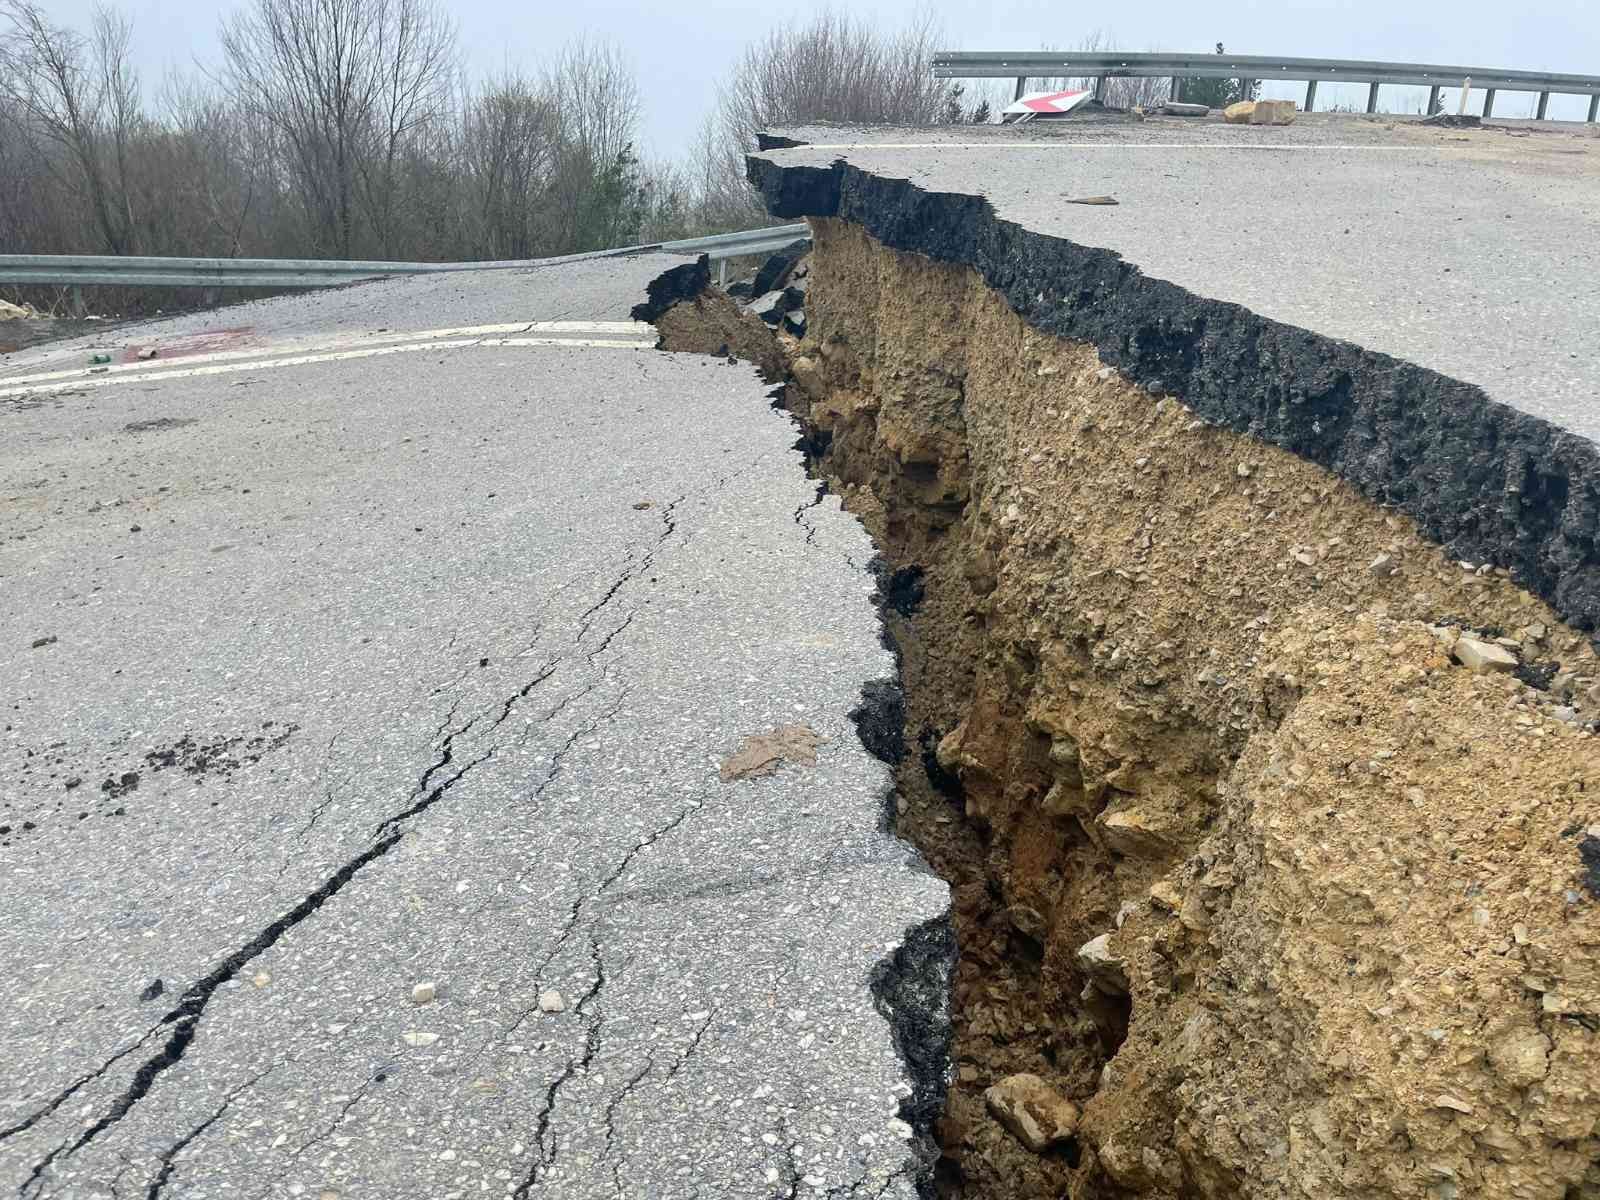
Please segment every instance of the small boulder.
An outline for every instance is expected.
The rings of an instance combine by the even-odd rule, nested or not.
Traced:
[[[1126,995],[1129,989],[1128,979],[1122,961],[1110,950],[1109,942],[1112,934],[1108,932],[1090,940],[1079,948],[1076,955],[1078,965],[1100,990],[1115,995]]]
[[[1511,651],[1495,643],[1466,636],[1462,636],[1456,640],[1452,650],[1453,657],[1475,674],[1484,674],[1492,672],[1513,672],[1518,664],[1518,659]]]
[[[1250,123],[1254,125],[1287,125],[1293,123],[1298,108],[1293,100],[1256,100],[1250,116]]]
[[[1222,112],[1226,123],[1260,125],[1288,125],[1294,121],[1297,109],[1293,100],[1244,100],[1227,106]]]
[[[1003,1079],[986,1090],[984,1094],[987,1107],[997,1120],[1032,1152],[1040,1153],[1071,1138],[1077,1127],[1079,1116],[1078,1107],[1063,1097],[1036,1075],[1021,1072]]]

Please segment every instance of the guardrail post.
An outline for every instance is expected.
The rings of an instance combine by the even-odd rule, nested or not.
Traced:
[[[75,319],[83,319],[87,314],[87,310],[81,287],[74,284],[70,289],[68,295],[68,311],[70,316]]]
[[[1587,119],[1588,123],[1595,123],[1600,115],[1600,94],[1591,96],[1588,110]]]
[[[1016,79],[1013,98],[1013,103],[1020,101],[1026,91],[1027,77],[1018,77]]]
[[[1482,115],[1483,119],[1489,119],[1492,115],[1496,92],[1496,88],[1487,88],[1485,92],[1484,105]]]
[[[1440,95],[1441,89],[1440,85],[1432,85],[1430,89],[1425,115],[1430,117],[1440,111]]]
[[[1541,91],[1539,95],[1535,120],[1545,120],[1550,91]]]
[[[1096,79],[1094,94],[1094,99],[1103,104],[1107,87],[1107,81],[1108,77],[1104,75],[1098,75]]]
[[[1372,82],[1369,86],[1369,91],[1366,110],[1367,113],[1371,114],[1377,111],[1380,84],[1377,82]]]
[[[1317,80],[1309,80],[1307,86],[1304,107],[1304,111],[1308,113],[1313,112],[1317,86]]]

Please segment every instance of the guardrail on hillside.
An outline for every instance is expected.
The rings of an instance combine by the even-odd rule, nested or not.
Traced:
[[[0,285],[131,286],[294,288],[315,288],[389,276],[518,269],[652,252],[691,255],[705,254],[715,261],[777,250],[810,234],[806,224],[794,224],[711,236],[621,247],[556,258],[484,262],[440,263],[323,260],[0,254]],[[81,297],[74,295],[74,307],[81,307]]]
[[[1376,112],[1381,84],[1429,86],[1428,112],[1436,112],[1441,88],[1461,86],[1469,78],[1473,88],[1485,91],[1484,117],[1491,116],[1497,90],[1538,93],[1537,119],[1544,119],[1551,94],[1589,95],[1588,122],[1595,122],[1600,114],[1600,76],[1581,75],[1424,64],[1217,54],[1058,52],[980,52],[939,52],[932,61],[935,78],[1014,77],[1017,82],[1015,96],[1021,98],[1029,78],[1069,76],[1096,78],[1095,97],[1103,99],[1107,77],[1173,77],[1175,89],[1183,78],[1240,78],[1247,95],[1252,81],[1285,80],[1306,83],[1305,111],[1313,111],[1318,82],[1365,83],[1369,86],[1366,112]]]

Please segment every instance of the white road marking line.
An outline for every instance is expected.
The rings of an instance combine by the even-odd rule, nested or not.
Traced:
[[[1310,151],[1382,151],[1401,150],[1416,151],[1427,147],[1392,145],[1343,145],[1238,143],[1104,143],[1061,140],[1045,142],[964,142],[808,144],[771,151],[765,153],[782,153],[786,151],[911,150],[967,149],[980,150],[1023,149],[1122,149]]]
[[[0,375],[0,386],[161,370],[178,366],[197,366],[211,363],[330,351],[345,348],[368,347],[409,342],[503,334],[574,334],[655,336],[652,326],[636,321],[524,321],[511,323],[454,327],[409,332],[369,333],[332,338],[290,340],[276,345],[187,355],[169,361],[157,358],[97,367],[64,369],[14,376]]]
[[[451,339],[295,355],[287,357],[224,362],[139,374],[106,375],[24,386],[0,388],[0,397],[82,390],[131,383],[160,383],[168,380],[209,376],[335,361],[367,358],[402,353],[476,347],[586,347],[653,350],[656,342],[625,339],[537,337]],[[527,325],[517,325],[516,330],[526,329]]]

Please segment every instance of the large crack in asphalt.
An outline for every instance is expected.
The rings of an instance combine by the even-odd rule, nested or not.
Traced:
[[[264,1077],[272,1071],[269,1067],[228,1092],[218,1107],[208,1116],[189,1130],[184,1136],[174,1143],[158,1157],[159,1168],[147,1188],[144,1200],[158,1200],[174,1171],[177,1156],[220,1119],[238,1097],[255,1086]]]
[[[947,911],[906,930],[901,942],[875,966],[867,982],[877,1010],[886,1022],[911,1088],[899,1104],[899,1117],[910,1130],[911,1160],[879,1190],[881,1196],[899,1176],[911,1180],[919,1196],[931,1200],[936,1194],[935,1171],[941,1152],[935,1125],[943,1110],[950,1080],[949,1048],[952,1040],[950,993],[958,950],[951,912]],[[863,567],[846,557],[846,564],[875,578],[872,600],[880,616],[879,640],[896,658],[892,677],[864,682],[859,703],[848,714],[865,749],[896,772],[904,756],[906,715],[901,677],[901,653],[885,617],[900,607],[918,580],[894,572],[876,555]],[[768,395],[769,408],[793,422],[815,494],[794,509],[793,522],[805,530],[805,547],[815,547],[817,530],[809,515],[830,493],[832,484],[820,469],[817,436],[785,404],[786,379],[768,379],[777,385]],[[635,318],[655,323],[676,304],[690,303],[712,292],[706,258],[694,265],[672,269],[649,286],[649,301],[634,310]],[[915,867],[936,874],[912,841],[897,830],[897,790],[892,782],[885,787],[881,828],[910,849]],[[683,894],[733,893],[753,886],[748,878],[742,877]],[[791,1199],[797,1196],[804,1178],[792,1161],[783,1182]],[[759,877],[758,885],[794,873],[785,871]],[[854,1194],[866,1180],[858,1180],[843,1189]],[[831,851],[819,866],[825,870],[833,858]],[[664,336],[659,349],[672,349]]]
[[[468,734],[478,721],[476,715],[454,726],[459,699],[435,731],[444,735],[437,755],[424,769],[411,791],[414,801],[376,826],[370,846],[343,864],[297,904],[264,927],[184,992],[179,1003],[142,1037],[75,1082],[29,1116],[0,1133],[0,1140],[22,1133],[59,1110],[64,1103],[164,1029],[169,1031],[159,1050],[144,1060],[106,1110],[77,1136],[64,1139],[36,1162],[17,1192],[23,1200],[38,1200],[50,1169],[71,1158],[123,1119],[150,1091],[161,1076],[184,1058],[213,995],[250,963],[333,899],[368,866],[387,855],[410,831],[406,823],[426,812],[478,767],[496,756],[494,745],[435,783],[456,762],[456,740]],[[574,643],[581,646],[597,618],[631,580],[654,564],[656,554],[677,527],[673,514],[684,495],[668,504],[663,515],[665,530],[638,561],[628,563],[595,603],[582,613]],[[562,760],[577,740],[617,714],[628,695],[625,687],[614,705],[568,737],[552,757],[552,767],[533,795],[536,800],[560,773]],[[499,728],[518,705],[555,674],[563,658],[556,655],[505,700],[489,731]],[[601,646],[585,655],[588,664],[606,650],[631,620],[631,616],[605,636]],[[171,1151],[173,1156],[223,1115],[226,1103]],[[172,1168],[169,1159],[159,1180],[163,1188]]]
[[[544,1172],[555,1163],[559,1151],[553,1129],[556,1108],[561,1092],[570,1080],[587,1070],[599,1051],[603,1016],[597,1003],[607,981],[599,938],[591,937],[591,959],[595,974],[594,981],[575,1006],[576,1013],[584,1020],[585,1036],[581,1053],[569,1059],[565,1068],[547,1087],[542,1107],[536,1118],[534,1141],[535,1159],[526,1177],[511,1194],[514,1200],[526,1200]],[[592,1016],[588,1011],[590,1004],[596,1005]]]

